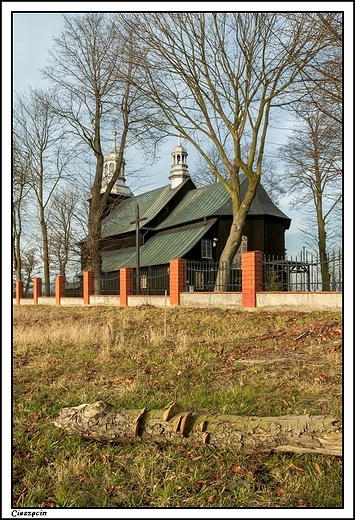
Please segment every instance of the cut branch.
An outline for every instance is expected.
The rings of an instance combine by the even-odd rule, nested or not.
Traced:
[[[325,416],[311,416],[307,415],[271,417],[241,416],[184,411],[177,404],[169,405],[169,414],[164,410],[115,410],[113,406],[103,401],[98,401],[93,403],[63,408],[54,422],[55,426],[63,429],[70,434],[75,434],[87,438],[105,442],[128,443],[139,441],[176,444],[187,444],[196,445],[209,444],[217,448],[229,448],[242,453],[264,452],[271,451],[276,452],[315,453],[342,456],[342,425],[338,419]]]

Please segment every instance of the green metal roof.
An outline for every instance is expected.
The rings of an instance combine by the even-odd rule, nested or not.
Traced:
[[[219,214],[218,210],[231,198],[225,188],[219,183],[214,183],[214,184],[192,190],[187,193],[184,198],[166,219],[155,228],[158,229],[164,229],[178,225],[199,220]]]
[[[146,217],[145,221],[141,223],[141,227],[147,226],[152,219],[161,211],[181,188],[186,183],[184,183],[173,189],[169,185],[132,197],[121,202],[102,222],[102,236],[107,237],[130,232],[135,231],[135,223],[131,224],[135,219],[136,206],[138,203],[140,217]]]
[[[171,259],[183,257],[200,240],[216,221],[216,219],[212,219],[207,221],[179,229],[179,228],[168,231],[161,232],[149,239],[149,241],[140,248],[140,266],[144,267],[167,264]],[[135,246],[117,251],[102,251],[102,272],[108,272],[115,271],[122,267],[136,267],[136,255]]]
[[[157,230],[165,229],[182,224],[199,220],[205,218],[221,216],[232,215],[232,209],[230,196],[227,191],[221,183],[219,182],[207,186],[189,191],[184,198],[167,218],[156,227]],[[290,220],[284,213],[275,206],[263,187],[259,184],[257,188],[256,195],[252,203],[248,215],[270,215],[285,219]],[[246,176],[241,181],[241,196],[243,197],[247,188]]]

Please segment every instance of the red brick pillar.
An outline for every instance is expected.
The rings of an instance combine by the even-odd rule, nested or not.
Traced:
[[[120,282],[120,306],[128,306],[128,296],[133,294],[133,268],[120,268],[120,274],[119,278]]]
[[[170,261],[170,305],[180,305],[180,293],[186,291],[186,260],[182,259],[174,259]]]
[[[38,303],[38,298],[42,296],[42,278],[34,278],[33,281],[33,300],[34,305],[37,305]]]
[[[20,305],[20,301],[23,295],[23,282],[21,281],[16,281],[16,305]]]
[[[94,294],[95,275],[94,271],[84,271],[83,276],[83,301],[84,305],[89,305],[90,303],[90,296]]]
[[[242,307],[256,307],[256,293],[263,291],[263,265],[262,263],[263,253],[259,251],[248,252],[242,253]]]
[[[56,305],[60,305],[61,303],[61,298],[64,296],[65,292],[65,277],[61,275],[57,275],[55,279],[55,297]]]

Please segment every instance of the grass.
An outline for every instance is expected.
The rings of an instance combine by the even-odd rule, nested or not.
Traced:
[[[261,453],[243,455],[206,446],[196,447],[139,444],[122,446],[92,442],[68,435],[53,425],[53,419],[61,408],[102,399],[124,409],[161,408],[173,400],[190,410],[204,408],[212,412],[249,415],[324,414],[341,418],[342,400],[342,345],[341,314],[337,311],[311,312],[248,312],[226,309],[168,309],[166,318],[163,309],[147,306],[136,308],[23,306],[13,308],[13,507],[79,507],[83,508],[110,507],[130,508],[159,507],[237,508],[244,507],[342,507],[342,459],[335,456]]]

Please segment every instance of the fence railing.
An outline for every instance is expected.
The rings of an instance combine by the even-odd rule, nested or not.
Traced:
[[[187,291],[192,292],[198,291],[207,292],[217,290],[238,291],[242,291],[242,278],[240,265],[236,264],[224,263],[221,267],[217,262],[209,261],[205,262],[187,261],[186,273],[187,277],[186,286],[187,284]],[[220,269],[220,278],[217,279],[217,275]],[[222,283],[217,283],[219,279]]]
[[[139,271],[140,277],[139,292],[137,289],[137,278],[136,269],[133,270],[133,294],[157,295],[161,295],[166,293],[169,294],[170,288],[169,266],[163,266],[161,267],[157,267],[141,268]]]
[[[64,296],[67,297],[83,297],[83,283],[82,278],[78,280],[73,282],[67,282],[65,283]]]
[[[326,259],[320,259],[318,255],[310,253],[309,251],[303,250],[300,254],[293,258],[270,256],[272,255],[264,255],[263,260],[264,279],[263,288],[266,291],[342,291],[343,285],[342,260],[342,254],[341,250],[329,253]]]
[[[120,292],[120,271],[115,272],[101,273],[100,278],[100,295],[118,295]]]

